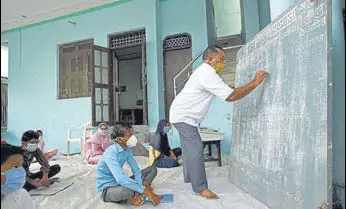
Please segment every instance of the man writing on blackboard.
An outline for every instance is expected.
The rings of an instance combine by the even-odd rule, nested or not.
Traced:
[[[255,78],[247,84],[241,87],[232,89],[222,80],[218,74],[224,70],[225,66],[225,54],[222,48],[215,46],[210,46],[203,52],[203,57],[204,63],[199,66],[192,74],[181,92],[175,98],[170,108],[170,122],[175,126],[179,133],[182,147],[184,174],[184,183],[191,183],[193,191],[197,193],[201,196],[208,199],[216,199],[219,197],[208,188],[204,162],[203,143],[197,128],[207,114],[209,108],[214,95],[219,98],[228,102],[234,102],[244,97],[254,90],[264,80],[268,73],[264,71],[260,71],[256,72]]]

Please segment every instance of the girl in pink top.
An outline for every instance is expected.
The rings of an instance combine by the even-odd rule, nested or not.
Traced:
[[[89,164],[97,164],[107,147],[111,145],[111,141],[110,136],[108,129],[108,124],[104,123],[101,123],[96,133],[89,139],[85,142],[84,147],[84,158],[88,163]]]

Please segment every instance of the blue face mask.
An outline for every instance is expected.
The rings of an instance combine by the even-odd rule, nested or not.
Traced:
[[[164,133],[168,133],[170,130],[170,128],[168,127],[164,127],[163,131]]]
[[[1,193],[4,193],[2,194],[7,195],[20,189],[23,187],[26,181],[26,173],[24,168],[22,167],[18,168],[17,168],[9,170],[4,173],[1,174],[4,174],[6,176],[6,180],[4,185],[1,185]]]

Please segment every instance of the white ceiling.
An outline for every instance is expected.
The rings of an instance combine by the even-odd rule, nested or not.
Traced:
[[[20,27],[50,19],[70,14],[75,12],[82,11],[87,9],[92,8],[120,0],[1,0],[1,32],[15,28]]]

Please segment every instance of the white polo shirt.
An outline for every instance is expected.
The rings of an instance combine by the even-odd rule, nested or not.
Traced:
[[[171,123],[177,123],[182,122],[197,127],[202,121],[206,115],[211,104],[213,97],[216,96],[222,100],[225,101],[228,97],[233,91],[220,77],[216,72],[209,64],[203,63],[194,71],[181,92],[176,96],[171,105],[170,110],[170,119],[169,117]]]

